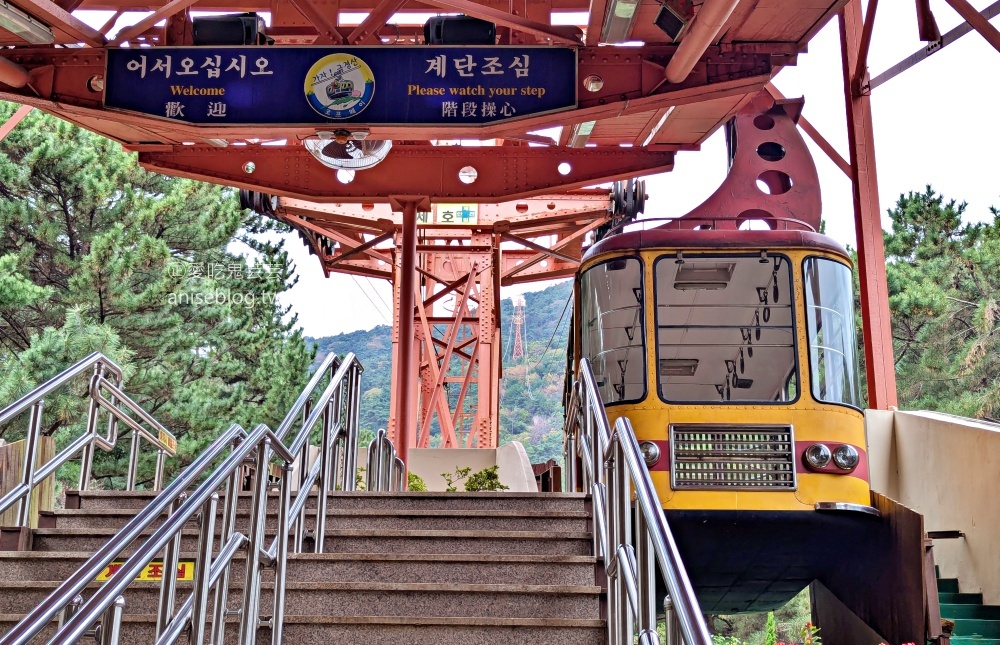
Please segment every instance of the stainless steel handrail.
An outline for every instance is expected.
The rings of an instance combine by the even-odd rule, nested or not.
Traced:
[[[315,487],[321,500],[338,485],[352,491],[355,482],[356,444],[361,367],[353,353],[341,359],[329,356],[301,394],[280,427],[286,437],[298,418],[303,419],[290,449],[266,425],[258,425],[249,435],[236,425],[214,441],[200,457],[38,607],[3,637],[3,645],[26,643],[62,611],[63,620],[49,645],[70,645],[100,624],[104,645],[117,645],[125,596],[135,577],[159,553],[163,553],[163,573],[156,627],[158,644],[172,643],[187,630],[189,642],[201,644],[211,623],[211,642],[224,643],[231,563],[237,552],[246,547],[246,582],[241,605],[239,644],[254,645],[263,615],[270,615],[273,645],[283,642],[285,569],[292,526],[305,524],[305,501]],[[194,589],[176,611],[176,576],[183,526],[198,516],[199,529]],[[83,603],[79,593],[142,533],[167,512],[167,517],[90,599]],[[278,461],[279,505],[277,534],[268,550],[264,548],[268,493],[271,483],[271,462]],[[307,464],[310,431],[322,421],[321,456],[303,479],[293,503],[291,474],[295,463]],[[236,531],[238,494],[246,463],[251,462],[251,517],[244,531]],[[272,611],[261,612],[262,569],[275,569],[274,607]],[[219,493],[224,489],[225,497],[218,551],[215,546]],[[320,552],[325,535],[325,523],[318,522],[312,536]],[[213,469],[209,467],[231,446],[231,453]],[[316,395],[327,373],[332,372],[329,383]],[[200,484],[188,496],[185,492],[200,480]]]
[[[656,628],[656,563],[668,588],[668,602],[664,605],[667,623],[668,645],[679,645],[669,638],[680,629],[684,645],[711,645],[711,637],[642,456],[630,422],[624,417],[618,419],[612,432],[603,403],[598,394],[590,362],[581,358],[579,373],[567,411],[566,438],[567,490],[574,490],[579,480],[583,490],[592,492],[593,504],[595,554],[602,558],[608,578],[608,624],[609,644],[632,645],[634,623],[638,624],[638,640],[641,645],[659,644]],[[635,535],[631,531],[630,513],[634,513]]]
[[[403,480],[405,472],[405,467],[401,459],[397,457],[395,448],[384,429],[378,429],[375,439],[370,442],[368,449],[366,477],[366,487],[368,491],[383,492],[402,491],[406,489]]]
[[[126,478],[126,490],[132,490],[136,488],[141,439],[150,442],[157,450],[156,466],[152,484],[153,490],[161,490],[165,457],[176,455],[176,439],[171,433],[122,391],[123,374],[119,366],[99,352],[95,352],[60,373],[0,410],[0,424],[5,424],[28,411],[29,419],[25,442],[25,455],[21,482],[0,498],[0,514],[19,502],[17,526],[27,526],[30,521],[30,494],[37,486],[64,464],[82,452],[79,485],[80,490],[87,490],[90,482],[95,446],[105,451],[114,449],[119,438],[118,423],[122,422],[133,431]],[[91,372],[88,393],[90,400],[87,416],[86,431],[67,445],[50,461],[39,469],[36,464],[42,428],[45,399],[86,372]],[[108,431],[106,437],[98,434],[97,427],[101,410],[108,413]]]
[[[179,499],[184,493],[214,462],[218,456],[246,433],[239,425],[233,425],[219,437],[180,474],[170,485],[141,510],[118,532],[114,538],[103,546],[45,599],[4,635],[3,645],[20,645],[28,642],[63,610],[103,571],[117,558],[120,553]],[[118,595],[116,593],[97,615],[107,611]],[[140,561],[134,556],[121,568],[132,567]],[[135,574],[128,578],[122,578],[118,571],[109,583],[115,580],[131,581]],[[80,616],[83,607],[63,626],[63,630]],[[176,512],[170,515],[169,521],[179,520],[180,513]],[[83,627],[85,632],[95,620],[92,620]]]

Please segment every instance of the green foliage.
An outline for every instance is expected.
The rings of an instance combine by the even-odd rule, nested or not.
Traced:
[[[471,467],[459,468],[457,466],[453,473],[441,473],[442,478],[445,480],[446,486],[446,492],[456,492],[457,488],[456,484],[467,477],[471,471]]]
[[[178,437],[179,458],[168,460],[168,477],[182,468],[230,423],[277,425],[307,379],[312,353],[276,298],[295,282],[294,270],[280,244],[258,240],[256,234],[279,228],[274,222],[240,210],[234,192],[217,186],[148,173],[118,144],[36,111],[0,142],[0,350],[0,404],[7,403],[93,351],[102,351],[125,368],[124,390]],[[46,401],[46,427],[62,446],[82,431],[84,382]],[[107,483],[124,472],[124,450],[98,454],[93,473]],[[2,438],[17,441],[25,425],[18,421],[0,429]],[[153,458],[141,462],[139,481],[148,481],[153,471]],[[0,120],[10,117],[15,106],[0,103]],[[234,241],[243,245],[248,254],[234,252]]]
[[[992,208],[992,222],[963,224],[966,204],[947,201],[929,187],[922,193],[904,194],[889,212],[893,228],[885,234],[887,276],[900,406],[912,409],[930,409],[969,417],[990,418],[1000,415],[1000,304],[1000,212]]]
[[[776,645],[777,641],[777,628],[774,613],[772,612],[768,612],[765,628],[764,645]]]
[[[469,476],[465,484],[465,490],[468,492],[509,490],[509,487],[501,483],[499,478],[498,471],[499,466],[495,465],[477,472]]]
[[[819,634],[820,629],[810,622],[806,622],[804,626],[800,629],[799,634],[802,641],[803,645],[821,645],[821,638]]]
[[[801,642],[801,633],[805,625],[811,625],[811,609],[807,587],[782,607],[772,612],[708,616],[711,631],[715,633],[715,645],[766,645],[769,632],[768,624],[773,620],[768,616],[773,616],[774,636],[778,643]]]
[[[425,481],[418,475],[409,470],[408,475],[408,491],[413,492],[424,492],[428,491]]]

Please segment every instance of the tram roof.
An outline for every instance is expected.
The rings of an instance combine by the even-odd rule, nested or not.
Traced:
[[[709,249],[713,251],[749,251],[783,249],[800,249],[824,251],[847,257],[847,252],[840,244],[828,236],[811,231],[793,230],[672,230],[659,228],[640,231],[631,231],[609,236],[590,247],[581,260],[581,265],[599,256],[606,254],[658,249]]]

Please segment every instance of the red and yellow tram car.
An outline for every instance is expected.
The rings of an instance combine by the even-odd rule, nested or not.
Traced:
[[[850,257],[838,243],[819,232],[819,184],[812,161],[794,126],[798,106],[762,98],[737,115],[728,128],[731,169],[725,184],[695,212],[669,221],[644,220],[632,225],[644,228],[606,236],[586,251],[577,274],[570,365],[588,358],[610,422],[625,415],[631,423],[703,611],[721,613],[764,610],[779,607],[811,582],[831,575],[875,541],[879,519],[871,505]]]

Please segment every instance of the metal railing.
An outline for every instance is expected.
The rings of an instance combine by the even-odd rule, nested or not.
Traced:
[[[305,532],[306,502],[316,488],[317,514],[312,534],[315,552],[322,552],[325,535],[326,495],[334,489],[353,490],[355,484],[357,429],[361,366],[352,353],[342,360],[329,355],[274,433],[263,424],[248,433],[234,424],[108,542],[3,638],[4,645],[25,644],[58,615],[61,622],[49,645],[68,645],[91,633],[104,645],[117,645],[128,587],[157,554],[163,552],[163,572],[156,625],[156,644],[175,643],[184,633],[189,643],[201,645],[210,627],[212,643],[226,643],[227,616],[239,615],[239,644],[254,645],[260,626],[270,626],[274,645],[283,641],[286,562],[289,550],[301,551]],[[193,520],[198,529],[193,591],[177,608],[176,574],[184,527]],[[84,588],[162,517],[162,522],[86,603],[80,595]],[[239,610],[230,610],[228,594],[233,556],[246,548],[245,584]],[[249,521],[237,531],[240,484],[250,463],[251,493]],[[264,547],[269,489],[278,485],[277,528],[269,546]],[[266,568],[274,571],[274,605],[266,611],[261,611],[262,574]],[[310,466],[310,434],[319,427],[320,453]],[[221,491],[224,495],[219,541],[216,549],[216,527]],[[293,471],[299,466],[296,496],[292,495]],[[271,461],[277,461],[276,481],[272,479]]]
[[[579,379],[574,385],[566,422],[567,490],[574,490],[579,479],[584,491],[592,492],[593,504],[595,554],[603,560],[608,580],[608,642],[617,645],[633,645],[636,625],[640,645],[659,644],[656,621],[656,563],[667,585],[668,597],[664,604],[667,645],[712,645],[709,632],[628,419],[619,417],[612,432],[588,359],[580,359]]]
[[[403,478],[406,471],[404,463],[397,455],[393,444],[388,438],[385,429],[379,429],[368,448],[366,479],[366,490],[380,492],[401,491],[405,489]]]
[[[176,454],[176,438],[122,391],[122,370],[111,360],[99,352],[95,352],[34,389],[0,411],[0,426],[10,422],[27,411],[29,417],[25,440],[25,452],[21,482],[0,499],[0,514],[19,502],[17,526],[28,526],[30,519],[30,496],[35,487],[58,470],[63,464],[80,454],[79,490],[88,490],[96,447],[108,452],[116,447],[119,436],[119,421],[132,430],[125,490],[134,490],[137,484],[140,443],[145,439],[157,449],[156,467],[152,482],[153,490],[161,490],[164,471],[164,458]],[[40,440],[46,433],[43,429],[43,418],[46,399],[88,372],[91,374],[87,390],[89,401],[85,432],[71,442],[50,461],[39,468],[36,464]],[[102,409],[108,416],[107,436],[101,436],[98,427]]]

